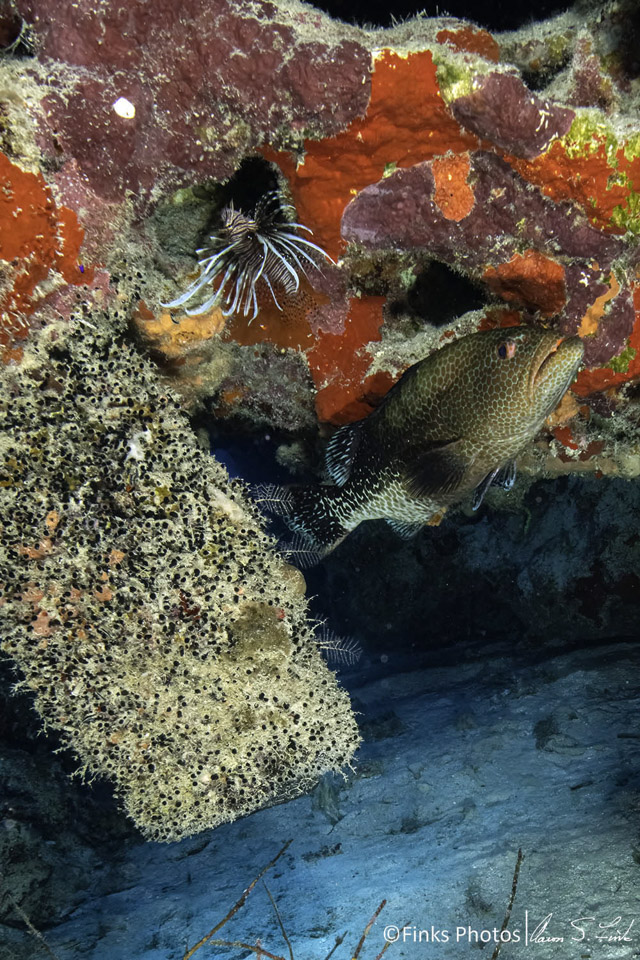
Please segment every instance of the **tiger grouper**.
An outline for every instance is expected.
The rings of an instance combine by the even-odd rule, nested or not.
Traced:
[[[578,336],[560,340],[554,331],[525,326],[477,332],[450,343],[406,370],[375,411],[361,421],[339,428],[328,444],[325,463],[332,485],[269,487],[263,499],[268,509],[283,515],[285,522],[321,555],[327,553],[365,519],[385,519],[401,537],[409,537],[472,492],[475,509],[492,483],[508,488],[515,482],[515,458],[535,435],[571,385],[583,357],[583,345]]]

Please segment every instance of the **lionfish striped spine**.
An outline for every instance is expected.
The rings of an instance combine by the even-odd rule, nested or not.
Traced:
[[[258,314],[257,284],[261,281],[266,285],[277,308],[282,311],[274,287],[282,287],[286,296],[291,296],[299,289],[301,275],[307,276],[308,265],[318,268],[322,258],[334,262],[321,247],[300,235],[299,231],[312,232],[307,226],[287,219],[288,212],[294,209],[283,202],[278,191],[271,191],[263,196],[256,205],[252,216],[235,207],[232,202],[221,211],[222,225],[219,231],[211,235],[206,246],[195,251],[199,256],[200,276],[181,296],[163,306],[169,308],[181,307],[197,296],[204,287],[214,284],[215,290],[204,303],[184,311],[190,316],[204,313],[217,303],[221,304],[223,317],[240,314],[252,321]]]

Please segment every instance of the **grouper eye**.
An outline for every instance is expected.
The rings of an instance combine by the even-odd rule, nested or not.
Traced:
[[[497,350],[498,354],[501,359],[511,359],[515,355],[516,349],[516,342],[512,340],[508,340],[499,344]]]

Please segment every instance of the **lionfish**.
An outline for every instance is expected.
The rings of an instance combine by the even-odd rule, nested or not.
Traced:
[[[221,211],[222,227],[210,236],[207,245],[197,250],[201,274],[179,298],[161,305],[167,308],[181,307],[196,296],[206,286],[215,285],[214,293],[203,303],[184,312],[190,316],[206,312],[216,303],[221,303],[223,317],[240,314],[252,321],[258,314],[257,286],[261,280],[269,290],[277,309],[283,310],[273,287],[281,287],[286,297],[290,297],[299,289],[301,275],[307,276],[308,265],[318,268],[322,257],[334,264],[332,259],[321,247],[300,235],[299,231],[313,232],[307,227],[286,218],[293,207],[283,203],[279,191],[270,191],[259,200],[251,215],[235,208],[233,201]]]

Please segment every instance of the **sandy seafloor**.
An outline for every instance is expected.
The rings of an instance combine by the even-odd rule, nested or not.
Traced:
[[[374,909],[384,897],[388,901],[360,954],[373,959],[383,947],[385,928],[410,924],[406,941],[387,950],[388,958],[460,958],[492,955],[510,894],[517,850],[524,854],[509,930],[514,940],[501,947],[500,958],[628,958],[640,955],[640,756],[638,658],[640,643],[603,643],[543,657],[493,648],[486,642],[464,661],[393,673],[393,658],[369,668],[372,680],[350,686],[365,736],[352,777],[328,779],[312,794],[179,843],[133,845],[114,869],[109,896],[88,900],[45,935],[59,959],[86,957],[95,960],[163,960],[179,958],[225,914],[251,880],[290,837],[294,843],[266,879],[298,960],[324,958],[340,933],[348,934],[334,956],[349,959]],[[225,938],[261,943],[269,952],[289,957],[265,889],[260,884],[224,931]],[[2,957],[45,956],[33,939],[18,933]],[[196,956],[243,956],[243,951],[204,946]],[[526,921],[534,942],[524,943]]]

